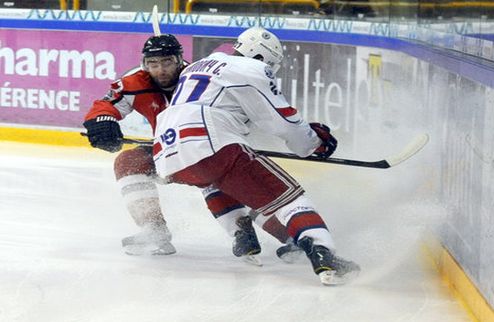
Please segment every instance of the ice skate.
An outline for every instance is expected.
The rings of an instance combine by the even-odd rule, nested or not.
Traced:
[[[257,237],[254,229],[252,225],[252,219],[249,217],[242,217],[237,220],[237,225],[240,229],[235,232],[232,250],[234,255],[241,258],[244,262],[258,266],[262,266],[262,262],[255,256],[261,252],[261,248]]]
[[[166,225],[167,224],[149,224],[144,226],[141,232],[131,236],[122,239],[122,245],[126,254],[131,255],[141,255],[145,254],[158,255],[168,255],[176,253],[176,249],[171,243],[171,234]]]
[[[280,247],[276,250],[276,253],[279,258],[286,263],[290,264],[294,263],[299,260],[301,256],[304,252],[303,249],[302,249],[295,244],[292,238],[288,238],[290,239],[286,242],[286,244]]]
[[[319,245],[314,245],[311,237],[305,237],[298,241],[298,246],[302,248],[311,262],[315,273],[319,276],[322,284],[327,285],[337,285],[344,284],[357,277],[360,271],[360,267],[356,263],[342,259],[333,254],[330,250],[323,246]]]

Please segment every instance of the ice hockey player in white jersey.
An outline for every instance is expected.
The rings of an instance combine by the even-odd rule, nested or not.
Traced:
[[[153,150],[156,167],[159,175],[172,182],[203,187],[212,186],[264,216],[275,215],[287,229],[289,234],[310,260],[314,271],[325,285],[342,284],[355,277],[360,270],[359,265],[336,256],[334,242],[325,223],[297,181],[271,160],[258,154],[249,147],[248,136],[253,125],[267,133],[281,138],[290,150],[303,158],[313,154],[326,159],[336,150],[337,142],[326,125],[318,123],[306,123],[295,108],[291,107],[276,86],[274,72],[278,69],[283,57],[281,44],[276,36],[263,28],[253,27],[241,33],[235,46],[235,54],[214,53],[188,66],[182,72],[170,107],[158,115],[156,135]]]

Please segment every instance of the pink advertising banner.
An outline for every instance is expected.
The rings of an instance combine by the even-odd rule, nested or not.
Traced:
[[[91,106],[93,101],[103,97],[109,88],[111,82],[140,63],[142,46],[149,35],[103,32],[24,30],[0,29],[0,123],[80,128],[85,114]],[[184,58],[190,62],[192,56],[192,36],[177,36],[184,47]]]

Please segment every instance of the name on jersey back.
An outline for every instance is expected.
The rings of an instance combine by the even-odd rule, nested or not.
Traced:
[[[201,72],[211,73],[214,75],[219,76],[223,67],[224,67],[228,64],[224,62],[223,62],[219,64],[219,60],[210,59],[206,59],[208,60],[200,60],[185,68],[186,69],[182,72],[184,73]]]

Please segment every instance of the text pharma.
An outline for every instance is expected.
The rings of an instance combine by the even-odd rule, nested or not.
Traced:
[[[0,42],[0,72],[6,75],[33,76],[49,77],[51,73],[58,72],[58,76],[62,78],[108,79],[112,80],[116,77],[115,66],[115,58],[111,52],[104,51],[94,54],[90,51],[86,50],[82,52],[75,50],[40,49],[36,51],[30,48],[23,48],[15,50],[8,47],[3,47]]]

